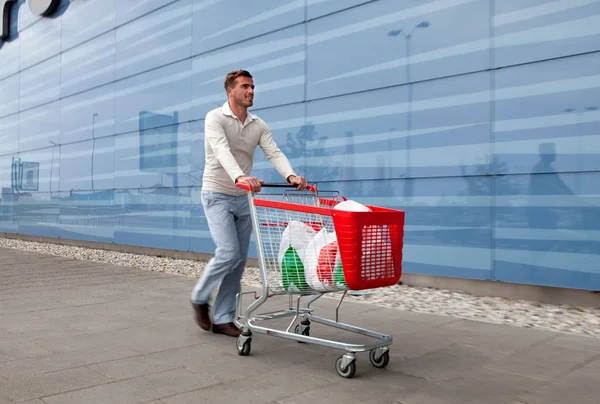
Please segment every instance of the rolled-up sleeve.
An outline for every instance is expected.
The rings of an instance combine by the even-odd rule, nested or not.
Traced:
[[[232,180],[234,182],[240,176],[245,175],[231,152],[229,144],[226,137],[222,123],[215,115],[217,115],[208,113],[206,117],[205,122],[205,136],[208,144],[212,150],[216,158]]]
[[[271,134],[270,129],[267,124],[262,121],[261,122],[262,129],[259,141],[259,145],[268,159],[283,178],[287,179],[291,175],[296,175],[288,159],[275,142]]]

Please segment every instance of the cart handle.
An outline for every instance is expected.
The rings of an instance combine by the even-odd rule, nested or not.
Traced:
[[[296,189],[298,185],[292,184],[276,184],[264,183],[266,184],[261,184],[261,187],[272,188],[292,188]],[[236,186],[247,191],[251,191],[251,187],[249,185],[242,183],[237,183]],[[314,193],[317,193],[317,189],[316,186],[311,185],[307,185],[306,189]]]

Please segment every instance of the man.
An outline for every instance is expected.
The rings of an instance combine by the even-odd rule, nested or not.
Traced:
[[[253,104],[255,86],[251,74],[243,69],[230,72],[225,78],[224,85],[228,100],[223,106],[209,111],[205,119],[205,165],[201,197],[210,232],[216,245],[215,256],[211,259],[192,292],[191,302],[194,309],[196,322],[202,329],[216,333],[236,337],[242,332],[234,323],[236,295],[241,291],[241,280],[247,257],[252,228],[247,192],[235,186],[236,182],[249,185],[253,192],[260,192],[263,181],[251,176],[254,152],[258,145],[276,169],[288,183],[297,185],[298,190],[306,189],[307,184],[304,178],[295,174],[288,160],[275,143],[266,122],[247,111]],[[211,322],[208,303],[212,293],[218,286],[219,290],[215,300]]]

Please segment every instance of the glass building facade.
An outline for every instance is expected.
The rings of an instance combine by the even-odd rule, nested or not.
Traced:
[[[13,3],[9,16],[9,37],[0,43],[0,232],[210,253],[214,251],[199,198],[204,160],[204,115],[227,100],[222,82],[227,71],[244,67],[254,75],[256,91],[254,112],[269,124],[275,139],[296,170],[323,189],[334,189],[359,202],[405,209],[404,273],[596,290],[600,289],[600,0],[109,0],[62,0],[58,10],[46,18],[34,15],[24,0]],[[282,181],[258,148],[254,174],[267,181]]]

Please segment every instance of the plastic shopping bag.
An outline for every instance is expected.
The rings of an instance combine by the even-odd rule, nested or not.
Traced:
[[[346,211],[361,212],[371,212],[372,210],[368,207],[355,201],[351,200],[346,200],[335,205],[333,209]]]
[[[306,280],[310,287],[318,291],[327,291],[346,290],[347,286],[344,277],[338,245],[335,232],[329,232],[324,227],[311,241],[306,250]]]
[[[297,292],[308,289],[305,274],[305,262],[306,250],[309,244],[316,234],[316,231],[310,226],[299,221],[291,221],[285,229],[281,237],[278,260],[281,270],[282,285],[285,290]]]

